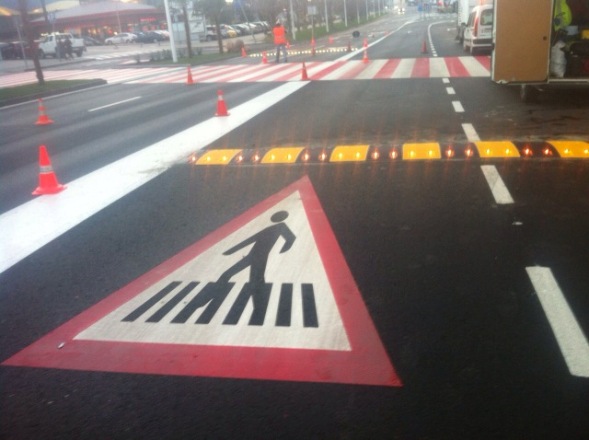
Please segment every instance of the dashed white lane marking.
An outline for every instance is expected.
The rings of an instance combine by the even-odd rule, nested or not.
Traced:
[[[464,109],[460,101],[452,101],[452,104],[455,112],[460,113],[464,112]]]
[[[468,141],[473,142],[480,141],[480,138],[477,133],[472,124],[468,123],[463,123],[462,125],[463,131],[464,131]]]
[[[92,112],[100,110],[122,104],[140,99],[141,99],[141,96],[136,96],[138,97],[135,97],[120,101],[106,105],[88,110],[88,112]]]
[[[497,204],[510,204],[515,203],[509,192],[507,188],[494,165],[482,165],[481,169],[494,197]]]
[[[549,267],[527,267],[526,270],[540,301],[571,375],[583,377],[589,377],[589,344]]]
[[[454,88],[452,87],[447,87],[446,90],[449,96],[450,95],[455,95],[456,93]]]

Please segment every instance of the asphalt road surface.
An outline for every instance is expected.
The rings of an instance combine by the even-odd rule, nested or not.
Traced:
[[[517,91],[495,85],[484,77],[345,79],[278,82],[200,82],[192,88],[181,82],[142,83],[146,71],[120,83],[46,100],[54,125],[35,127],[36,102],[0,109],[0,219],[3,248],[0,281],[0,433],[6,439],[121,438],[356,438],[585,438],[589,428],[589,310],[587,161],[582,159],[589,137],[583,91],[548,93],[532,106],[518,102]],[[418,58],[453,58],[464,55],[445,16],[411,22],[417,14],[384,19],[366,31],[370,61]],[[31,196],[38,181],[38,145],[46,144],[56,176],[68,187],[57,195]],[[301,52],[291,61],[330,62],[343,54],[317,54],[315,59]],[[217,89],[222,88],[230,116],[218,117]],[[259,57],[228,63],[258,65]],[[349,56],[363,64],[362,50]],[[226,165],[206,165],[207,158]],[[318,63],[310,73],[321,75]],[[426,37],[429,53],[421,52]]]

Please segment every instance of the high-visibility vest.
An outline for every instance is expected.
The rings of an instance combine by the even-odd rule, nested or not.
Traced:
[[[554,18],[553,22],[555,30],[560,30],[565,28],[571,24],[572,20],[572,14],[570,8],[566,2],[566,0],[557,0],[555,5]]]
[[[286,44],[287,40],[286,39],[286,35],[285,28],[281,25],[276,25],[273,29],[274,40],[274,44],[277,45],[282,44]]]

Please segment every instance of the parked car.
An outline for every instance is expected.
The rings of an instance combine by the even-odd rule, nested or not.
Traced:
[[[271,32],[272,28],[267,22],[263,21],[258,21],[260,22],[254,22],[253,24],[260,29],[260,32],[267,33]]]
[[[120,33],[118,34],[113,36],[105,39],[105,45],[121,44],[128,43],[132,43],[136,41],[137,37],[135,34],[131,33]]]
[[[170,35],[168,31],[166,30],[152,30],[154,31],[149,31],[160,35],[162,38],[161,42],[162,41],[166,41],[170,40]]]
[[[492,43],[493,21],[494,14],[492,5],[475,6],[470,13],[468,21],[464,30],[463,43],[463,47],[465,51],[469,51],[472,55],[477,49],[492,49]]]
[[[221,30],[221,35],[222,33],[223,38],[232,38],[237,37],[238,33],[230,26],[225,24],[221,24],[220,26]]]
[[[236,24],[232,25],[232,27],[238,34],[240,36],[250,35],[251,33],[251,31],[249,27],[244,24]]]
[[[16,58],[15,48],[13,43],[4,42],[0,42],[0,49],[1,59],[5,60],[12,59]]]
[[[146,32],[141,32],[136,34],[138,39],[134,40],[139,43],[154,43],[162,41],[166,40],[165,39],[165,37],[161,34],[157,32],[153,31],[150,31]]]
[[[216,30],[216,27],[212,25],[207,25],[206,28],[205,40],[207,41],[211,41],[219,39],[218,38]]]
[[[15,41],[11,43],[13,45],[15,58],[23,59],[23,49],[24,51],[24,57],[29,58],[33,58],[33,53],[37,46],[37,42],[35,42],[35,49],[31,49],[31,48],[27,41]]]
[[[76,54],[79,58],[87,50],[83,38],[79,38],[70,33],[53,33],[45,36],[38,44],[38,55],[42,58],[49,56],[56,58],[58,57],[58,45],[60,41],[63,42],[69,39],[72,47],[72,52]]]
[[[83,36],[83,39],[86,46],[99,46],[104,44],[99,40],[92,37],[87,36]]]
[[[247,28],[247,32],[246,33],[247,35],[251,35],[253,31],[253,33],[258,33],[257,28],[253,23],[248,23],[243,23],[239,25]]]

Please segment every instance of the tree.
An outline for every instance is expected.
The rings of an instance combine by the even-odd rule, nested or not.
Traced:
[[[221,31],[220,26],[221,15],[223,11],[227,4],[226,4],[225,0],[198,0],[195,4],[195,9],[201,11],[208,19],[212,20],[215,24],[217,38],[219,50],[219,53],[223,53],[223,47]]]
[[[192,49],[191,39],[191,35],[189,19],[187,8],[187,0],[180,0],[181,5],[183,14],[183,20],[184,24],[187,46],[188,58],[192,58],[193,54]]]

